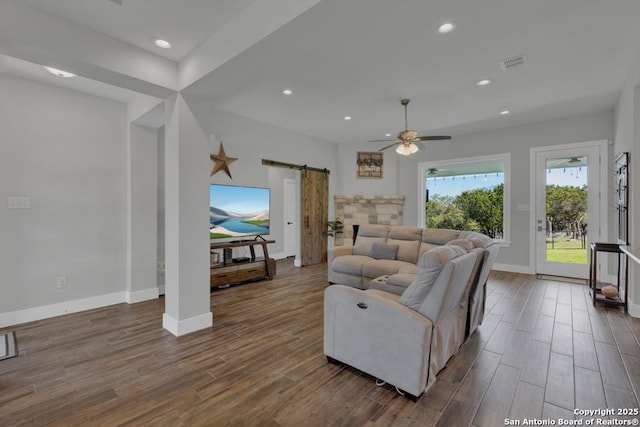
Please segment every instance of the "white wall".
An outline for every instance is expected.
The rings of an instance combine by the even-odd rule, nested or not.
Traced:
[[[165,130],[164,126],[158,129],[158,147],[157,170],[158,183],[157,188],[157,258],[158,262],[164,265],[165,259],[165,200],[164,181],[165,175],[164,171],[165,153]],[[159,272],[158,283],[160,289],[160,293],[164,294],[164,272]]]
[[[384,194],[388,191],[396,193],[393,189],[397,184],[397,193],[406,197],[404,216],[404,225],[418,225],[418,162],[443,160],[511,152],[512,185],[511,190],[511,248],[500,251],[496,263],[514,267],[516,271],[529,268],[529,252],[531,244],[529,240],[529,211],[517,208],[529,205],[529,148],[534,147],[613,138],[613,112],[597,114],[457,136],[450,141],[439,141],[427,143],[426,148],[411,156],[406,157],[397,155],[392,151],[385,153],[385,180],[378,185],[374,182],[368,183],[366,187],[346,173],[343,186],[344,190],[366,191],[366,194]],[[340,159],[346,163],[355,161],[356,151],[362,151],[360,147],[345,146],[340,148]],[[387,165],[395,166],[396,176],[395,183],[386,172]],[[394,164],[393,156],[397,157]]]
[[[397,193],[398,189],[397,185],[398,179],[397,168],[406,166],[405,162],[406,157],[398,155],[393,149],[388,149],[383,152],[383,175],[381,179],[377,178],[358,178],[356,174],[357,164],[357,152],[375,152],[389,143],[364,143],[354,145],[341,144],[338,149],[338,161],[340,176],[341,177],[336,194],[349,195],[393,195]],[[335,217],[330,211],[330,218]]]
[[[637,189],[640,189],[640,55],[619,98],[615,111],[615,134],[614,153],[630,152],[629,179],[629,235],[630,245],[640,246],[640,193]],[[640,317],[640,265],[630,262],[630,298],[631,306],[629,310],[635,317]],[[614,236],[617,236],[617,229],[614,229]]]
[[[157,219],[158,215],[158,130],[132,124],[129,127],[128,156],[128,171],[127,244],[127,289],[126,302],[132,303],[157,297],[158,293],[157,281],[158,229]]]
[[[0,127],[2,134],[0,145],[0,268],[1,274],[0,313],[100,296],[125,291],[126,173],[126,108],[124,104],[0,74]],[[31,209],[7,210],[7,198],[13,196],[31,197]],[[67,288],[57,289],[57,276],[67,276]]]

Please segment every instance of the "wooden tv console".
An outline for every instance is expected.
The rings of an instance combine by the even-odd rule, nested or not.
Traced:
[[[275,243],[275,240],[265,240],[261,238],[256,239],[236,241],[221,243],[215,243],[210,245],[211,252],[221,249],[223,253],[222,262],[215,264],[211,264],[210,275],[210,286],[213,288],[224,288],[232,285],[239,284],[254,280],[261,279],[272,280],[275,275],[275,260],[269,257],[267,244]],[[232,249],[238,247],[249,247],[251,256],[247,259],[238,259],[234,260],[231,255]],[[255,257],[255,246],[262,246],[264,257]]]

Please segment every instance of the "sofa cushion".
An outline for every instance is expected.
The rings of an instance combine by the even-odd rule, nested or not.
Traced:
[[[422,235],[422,241],[428,243],[439,245],[444,245],[448,242],[452,240],[456,239],[460,237],[460,231],[456,230],[442,229],[436,229],[424,228]]]
[[[389,227],[382,225],[365,224],[360,226],[353,249],[353,254],[356,255],[372,256],[372,248],[374,243],[386,244]]]
[[[341,273],[349,274],[359,276],[363,276],[363,265],[368,262],[373,261],[371,257],[359,255],[349,255],[345,256],[341,256],[334,259],[331,266],[334,271]]]
[[[416,280],[417,276],[416,274],[404,273],[398,273],[387,278],[387,283],[391,284],[395,286],[401,286],[405,288],[405,289],[409,286]]]
[[[485,248],[495,243],[493,239],[486,235],[485,234],[472,231],[460,231],[460,239],[466,239],[470,241],[477,247]]]
[[[441,246],[432,249],[424,253],[420,259],[418,265],[418,273],[415,282],[412,283],[402,295],[400,299],[401,303],[419,312],[420,307],[436,281],[443,267],[451,260],[466,253],[466,250],[458,246]]]
[[[476,247],[472,241],[465,239],[454,239],[447,243],[447,245],[452,245],[459,246],[466,250],[466,251],[470,251]]]
[[[362,236],[358,235],[352,251],[353,255],[360,255],[365,256],[372,257],[373,247],[374,244],[379,244],[386,245],[386,237],[374,237]]]
[[[422,235],[423,229],[419,227],[405,226],[392,226],[389,230],[388,237],[392,239],[407,240],[422,240]]]
[[[419,256],[420,243],[421,244],[420,240],[404,240],[388,238],[387,243],[392,244],[398,245],[398,251],[396,257],[396,259],[416,264]]]
[[[368,285],[368,289],[377,289],[394,294],[396,294],[398,299],[416,278],[416,274],[400,273],[389,276],[381,276],[370,281]]]
[[[375,242],[372,246],[371,256],[376,259],[387,259],[392,260],[396,259],[396,255],[398,251],[398,245],[394,245],[388,244],[387,245]]]
[[[362,268],[362,276],[373,279],[374,278],[385,275],[392,275],[398,273],[400,269],[407,267],[411,264],[404,261],[394,260],[387,260],[383,259],[377,260],[370,258],[369,261],[364,264]],[[414,268],[415,264],[413,264]]]
[[[405,226],[390,226],[387,242],[389,244],[397,244],[399,247],[396,259],[413,263],[416,264],[419,257],[421,238],[422,240],[422,228]]]
[[[397,273],[400,274],[413,274],[414,276],[417,274],[418,268],[416,264],[412,263],[403,263],[405,264],[401,265]]]
[[[363,236],[364,237],[387,237],[389,232],[389,225],[371,224],[362,224],[359,228],[357,237]]]
[[[468,240],[473,244],[475,248],[484,248],[485,246],[484,242],[481,240],[476,238],[472,238]]]
[[[426,242],[421,242],[420,246],[418,259],[426,252],[434,248],[441,246],[442,245],[438,245]]]

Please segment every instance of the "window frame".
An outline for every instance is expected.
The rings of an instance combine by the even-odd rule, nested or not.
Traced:
[[[418,163],[418,220],[421,227],[426,227],[426,214],[425,210],[426,200],[426,174],[430,168],[445,168],[449,166],[476,163],[482,163],[492,161],[502,161],[504,166],[503,175],[504,182],[503,203],[503,239],[495,239],[502,247],[510,247],[510,216],[511,199],[510,195],[511,189],[511,153],[501,153],[499,154],[451,159],[438,160]]]

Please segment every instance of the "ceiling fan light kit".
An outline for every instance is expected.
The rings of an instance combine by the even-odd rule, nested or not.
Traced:
[[[419,147],[414,143],[402,143],[395,149],[396,153],[407,156],[416,153],[419,149]]]
[[[400,104],[404,106],[405,118],[405,130],[400,132],[393,144],[387,146],[378,150],[383,151],[389,148],[396,146],[396,153],[407,156],[415,153],[419,150],[419,146],[415,143],[418,141],[439,140],[450,140],[452,136],[419,136],[417,131],[408,129],[407,107],[410,102],[410,99],[402,99]],[[379,142],[386,141],[388,140],[376,140],[368,142]]]

